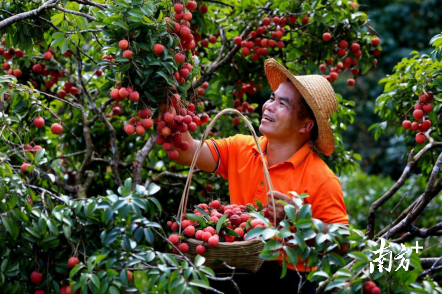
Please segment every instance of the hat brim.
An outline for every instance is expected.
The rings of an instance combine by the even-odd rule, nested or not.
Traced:
[[[334,152],[335,142],[333,133],[329,123],[329,119],[332,114],[326,114],[319,105],[319,101],[315,97],[324,96],[330,96],[321,101],[332,105],[325,109],[334,110],[337,108],[337,101],[334,90],[328,81],[323,77],[319,75],[295,76],[282,65],[273,59],[267,59],[265,62],[265,74],[272,90],[276,91],[280,85],[288,79],[290,80],[301,94],[313,112],[318,126],[318,137],[314,142],[314,146],[318,151],[327,156],[329,156]]]

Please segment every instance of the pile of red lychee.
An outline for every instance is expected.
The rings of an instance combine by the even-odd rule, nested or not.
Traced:
[[[413,116],[416,121],[411,123],[411,120],[404,120],[402,123],[403,128],[407,130],[410,129],[417,132],[415,139],[418,144],[422,144],[426,141],[426,137],[424,133],[433,125],[430,120],[426,118],[426,114],[432,112],[433,108],[431,102],[433,98],[433,94],[429,92],[423,93],[419,96],[419,100],[414,106]]]
[[[266,226],[262,221],[251,216],[250,211],[252,207],[255,211],[258,207],[251,204],[246,205],[238,205],[234,204],[228,205],[222,205],[219,200],[214,200],[208,204],[202,203],[194,210],[194,214],[204,219],[204,225],[186,218],[182,218],[181,226],[182,234],[178,234],[179,225],[177,221],[168,221],[168,225],[174,233],[169,236],[169,241],[179,249],[183,253],[189,252],[189,245],[185,239],[193,239],[205,242],[196,247],[197,254],[203,255],[206,251],[206,247],[217,247],[220,242],[233,243],[247,240],[247,234],[251,229],[260,227],[265,228]],[[224,215],[226,218],[218,233],[216,230],[217,224]],[[263,209],[263,215],[268,218],[268,212]],[[174,246],[173,253],[178,253]],[[206,214],[202,214],[203,210]]]

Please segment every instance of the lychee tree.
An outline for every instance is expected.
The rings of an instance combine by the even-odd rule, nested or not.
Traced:
[[[162,251],[171,252],[173,245],[157,219],[163,206],[162,220],[169,219],[177,206],[176,200],[181,192],[187,169],[171,162],[177,156],[177,149],[188,149],[180,134],[189,131],[199,138],[207,123],[221,108],[236,107],[258,127],[260,112],[260,100],[270,92],[262,69],[265,58],[275,58],[296,74],[321,73],[332,83],[343,75],[351,88],[355,79],[377,65],[377,56],[381,53],[380,39],[370,25],[366,13],[359,11],[357,2],[287,1],[188,1],[184,2],[132,0],[106,1],[74,0],[49,0],[44,3],[29,1],[3,1],[0,13],[0,33],[3,37],[0,50],[4,73],[0,78],[0,117],[1,123],[0,168],[1,256],[0,279],[1,290],[9,293],[26,292],[156,292],[199,292],[199,288],[209,288],[210,280],[216,279],[212,270],[203,266],[201,256],[193,262],[181,255],[183,262]],[[337,146],[334,155],[326,160],[335,171],[352,172],[360,156],[343,148],[340,132],[354,122],[353,103],[337,94],[339,108],[331,119]],[[204,196],[216,197],[227,193],[226,184],[216,184],[215,176],[196,173],[193,182],[193,202],[204,200]],[[248,132],[235,115],[219,120],[210,134],[216,138]],[[434,100],[441,99],[441,88],[423,87],[434,95]],[[312,247],[311,257],[325,249]],[[321,268],[331,276],[334,269]],[[155,193],[163,195],[159,200],[153,197]]]

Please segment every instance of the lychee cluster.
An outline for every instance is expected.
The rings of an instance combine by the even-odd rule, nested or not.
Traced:
[[[414,106],[413,116],[416,121],[411,123],[411,120],[404,120],[402,123],[403,128],[407,130],[410,129],[417,132],[415,139],[418,144],[422,144],[426,141],[426,137],[424,133],[432,126],[432,122],[426,118],[426,114],[432,112],[433,107],[431,102],[433,98],[433,94],[429,92],[423,93],[419,96],[419,100]]]
[[[22,75],[22,72],[20,68],[13,69],[8,61],[13,59],[14,57],[16,58],[20,58],[24,57],[25,53],[19,49],[9,48],[10,49],[5,48],[6,44],[5,45],[5,41],[3,38],[2,43],[3,46],[0,46],[0,56],[2,56],[5,60],[3,64],[3,70],[5,70],[8,75],[12,75],[18,78]]]
[[[149,129],[153,126],[153,122],[151,118],[152,114],[152,111],[148,108],[144,109],[143,109],[138,112],[138,118],[136,117],[132,117],[129,122],[124,127],[124,131],[129,135],[131,135],[135,133],[139,136],[143,136],[145,134],[145,130]],[[117,111],[116,107],[114,107],[112,112]],[[119,107],[118,110],[120,109]]]
[[[343,39],[334,44],[333,43],[334,50],[334,54],[339,58],[335,58],[338,62],[333,66],[334,62],[334,58],[326,59],[326,64],[319,64],[319,70],[324,73],[330,65],[329,71],[331,72],[327,75],[323,75],[329,82],[333,82],[338,79],[340,73],[345,71],[349,68],[354,78],[347,79],[347,86],[355,86],[355,77],[359,74],[360,70],[354,67],[358,65],[358,59],[363,55],[361,43],[353,42],[349,45],[349,41]],[[379,55],[381,51],[377,48],[380,44],[380,39],[377,37],[373,37],[369,46],[374,57]],[[332,39],[332,34],[328,32],[325,32],[322,37],[324,42],[327,43]],[[377,59],[373,58],[373,66],[377,65]]]
[[[364,283],[364,292],[367,294],[380,294],[381,292],[381,291],[376,285],[373,281],[368,281]]]
[[[241,53],[243,56],[247,56],[251,54],[251,59],[254,61],[258,61],[261,56],[267,56],[271,50],[276,49],[276,50],[281,49],[286,45],[281,40],[285,33],[285,27],[287,23],[287,18],[284,16],[276,16],[272,17],[272,23],[270,15],[262,19],[262,25],[257,28],[247,36],[247,40],[243,40],[240,36],[234,37],[234,43],[241,46]],[[294,24],[297,20],[297,16],[293,15],[289,17],[289,22]]]
[[[170,97],[172,105],[168,112],[163,113],[161,117],[156,119],[157,123],[157,130],[159,134],[156,139],[157,144],[162,145],[163,149],[168,152],[168,157],[172,160],[176,160],[179,155],[177,149],[184,151],[188,150],[189,146],[188,142],[182,140],[182,136],[181,133],[196,131],[197,127],[209,121],[209,116],[205,113],[198,115],[195,112],[195,105],[191,103],[187,103],[186,107],[182,105],[180,97],[177,93]]]
[[[208,204],[202,203],[198,205],[198,209],[196,208],[193,213],[204,218],[206,226],[203,226],[197,222],[183,218],[181,225],[183,232],[182,237],[176,233],[169,235],[169,241],[176,246],[181,252],[185,253],[189,251],[189,246],[184,240],[191,238],[204,242],[203,244],[196,247],[196,252],[201,255],[205,254],[207,246],[212,247],[218,246],[220,242],[232,243],[238,241],[247,240],[247,234],[251,229],[260,227],[265,228],[266,226],[263,222],[251,216],[250,211],[252,207],[254,211],[258,208],[249,203],[247,206],[234,204],[228,205],[222,205],[219,200],[214,200]],[[168,221],[168,225],[174,233],[180,228],[177,222]],[[226,218],[218,234],[215,229],[219,221],[225,214]],[[267,218],[267,210],[262,212]],[[203,210],[206,214],[202,214]]]

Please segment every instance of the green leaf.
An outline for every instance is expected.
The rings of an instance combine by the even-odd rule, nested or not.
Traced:
[[[63,231],[65,235],[68,240],[71,238],[71,227],[68,225],[63,225]]]
[[[313,215],[312,214],[311,204],[307,204],[303,206],[299,212],[299,218],[302,219],[309,218]]]
[[[348,253],[348,257],[349,256],[358,260],[367,262],[368,263],[370,262],[369,258],[364,254],[363,253],[354,251],[355,252]]]
[[[205,222],[204,218],[195,214],[194,214],[189,213],[185,214],[185,217],[192,221],[196,221],[200,223],[205,223]]]
[[[294,223],[296,222],[297,218],[296,212],[295,211],[295,207],[291,205],[287,205],[283,207],[287,217]]]
[[[318,278],[324,278],[328,279],[330,278],[328,273],[325,272],[320,270],[319,270],[311,272],[308,276],[308,280],[312,281],[313,280],[318,280]]]
[[[73,269],[70,271],[69,276],[71,280],[75,275],[76,275],[78,271],[85,267],[82,263],[78,263],[80,264],[75,265]]]
[[[282,248],[282,246],[280,242],[276,240],[268,240],[265,245],[264,248],[264,250],[272,251],[277,250]]]
[[[202,266],[204,263],[206,259],[204,257],[197,254],[194,261],[194,265],[197,267]]]
[[[17,223],[12,221],[9,217],[5,216],[1,216],[2,222],[5,226],[7,230],[11,235],[16,240],[19,234],[19,229]]]
[[[225,221],[228,216],[228,214],[226,214],[222,216],[218,221],[216,225],[216,232],[219,233],[221,228],[223,225]]]
[[[265,225],[269,227],[270,225],[270,224],[269,220],[264,217],[259,213],[257,212],[253,212],[255,213],[250,213],[250,216],[254,217],[259,220],[263,222]]]
[[[258,227],[253,229],[248,232],[247,233],[247,240],[250,240],[257,237],[261,236],[265,229],[266,228],[262,228]]]
[[[298,256],[300,251],[299,248],[294,248],[287,246],[283,246],[283,248],[291,264],[296,265],[298,262]]]
[[[94,274],[90,274],[90,279],[95,286],[99,289],[100,289],[100,281],[96,275]]]
[[[161,188],[161,187],[154,183],[151,183],[148,187],[148,194],[149,196],[153,195],[158,192]]]
[[[343,287],[346,283],[346,281],[344,280],[336,280],[338,281],[334,281],[330,283],[329,283],[325,289],[325,291],[330,290],[334,288],[339,288]]]
[[[203,280],[194,280],[190,282],[189,285],[195,286],[197,287],[209,289],[210,287],[208,282]]]
[[[68,51],[70,42],[70,39],[66,38],[65,38],[62,45],[61,52],[63,54]]]
[[[197,206],[194,206],[202,215],[208,219],[211,217],[204,211],[205,210],[201,208],[196,205]]]
[[[129,26],[125,23],[124,22],[119,20],[120,21],[115,21],[114,23],[126,31],[129,31]]]
[[[38,150],[35,156],[35,161],[36,163],[40,163],[40,161],[44,155],[45,153],[45,149],[43,148],[39,150]]]
[[[226,228],[224,229],[225,235],[237,237],[240,237],[238,233],[233,230],[229,228]]]
[[[52,15],[51,18],[51,22],[56,26],[61,23],[64,19],[64,14],[63,12],[61,13]]]

